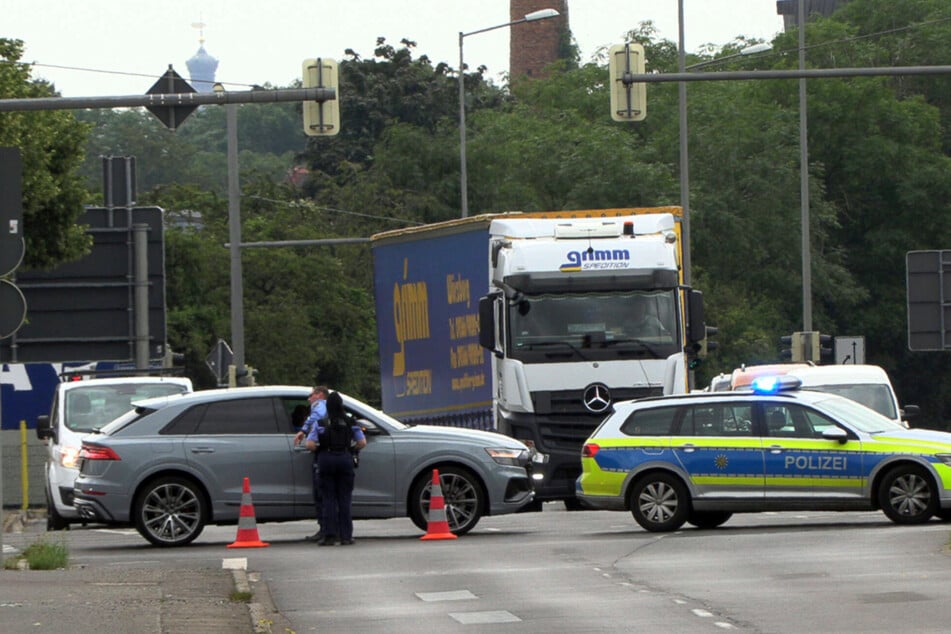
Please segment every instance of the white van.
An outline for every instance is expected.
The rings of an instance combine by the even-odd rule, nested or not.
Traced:
[[[65,381],[57,385],[49,414],[37,417],[36,435],[47,443],[48,451],[45,473],[47,508],[47,530],[65,530],[70,523],[81,521],[73,505],[73,483],[78,474],[79,451],[82,437],[88,433],[95,432],[109,422],[132,409],[132,403],[143,399],[193,391],[191,379],[176,377],[150,376],[133,376],[129,377],[99,378]]]
[[[858,402],[907,427],[907,418],[918,414],[919,408],[914,405],[909,405],[903,410],[900,406],[889,377],[883,368],[873,365],[847,365],[807,366],[798,366],[790,370],[788,374],[800,378],[802,382],[802,389],[807,389],[837,394]]]

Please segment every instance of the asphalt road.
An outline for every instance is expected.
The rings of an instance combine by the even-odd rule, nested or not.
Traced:
[[[319,547],[301,540],[313,530],[311,523],[257,524],[261,537],[270,547],[235,551],[225,547],[235,539],[235,527],[209,527],[192,547],[155,550],[133,531],[82,529],[67,532],[74,564],[90,567],[220,568],[221,559],[246,556],[248,575],[266,589],[280,615],[294,632],[343,631],[378,632],[595,632],[697,632],[731,630],[747,632],[945,632],[951,619],[951,591],[946,582],[950,561],[947,552],[951,524],[934,521],[920,527],[897,527],[879,513],[792,513],[739,515],[712,532],[688,528],[669,534],[649,534],[639,528],[628,513],[567,512],[551,503],[544,512],[484,518],[474,532],[455,540],[426,541],[408,519],[356,522],[356,546]]]

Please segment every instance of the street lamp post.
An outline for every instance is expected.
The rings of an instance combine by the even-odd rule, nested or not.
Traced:
[[[458,80],[459,102],[460,140],[460,178],[461,200],[461,217],[468,217],[466,146],[465,103],[464,75],[463,42],[465,37],[485,32],[528,22],[557,17],[560,13],[554,9],[548,8],[529,13],[521,19],[506,23],[466,33],[459,31],[459,59]]]

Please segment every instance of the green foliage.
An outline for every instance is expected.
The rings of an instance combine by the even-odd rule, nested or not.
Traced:
[[[87,131],[85,126],[77,125],[75,117],[67,111],[0,112],[0,145],[20,148],[23,167],[23,230],[26,246],[23,264],[25,268],[50,268],[65,261],[76,259],[87,253],[92,241],[75,222],[82,212],[86,191],[75,172],[83,159],[83,145]],[[0,38],[0,98],[17,99],[55,96],[49,83],[31,80],[29,65],[21,63],[23,41]]]
[[[868,361],[889,369],[903,402],[922,404],[928,425],[951,416],[951,362],[942,355],[911,353],[906,349],[904,257],[907,250],[951,247],[951,76],[810,79],[807,83],[810,262],[814,328],[829,334],[866,336]],[[451,68],[414,55],[415,43],[404,39],[397,48],[380,39],[368,59],[351,50],[340,65],[342,130],[335,138],[304,138],[298,106],[271,105],[242,106],[238,117],[244,242],[365,237],[382,230],[455,218],[459,212],[458,74]],[[802,328],[801,180],[798,80],[690,82],[687,93],[692,284],[705,292],[707,322],[719,326],[719,346],[698,370],[700,384],[743,363],[778,361],[779,336]],[[472,213],[668,205],[680,202],[679,90],[675,83],[648,85],[648,119],[638,124],[615,124],[608,114],[606,57],[579,66],[563,40],[564,57],[545,78],[519,82],[509,90],[486,81],[480,68],[465,73],[469,202]],[[230,338],[230,299],[224,110],[202,107],[173,135],[142,111],[79,114],[93,126],[87,155],[137,155],[141,204],[158,204],[182,222],[167,232],[168,324],[172,348],[187,351],[189,367],[207,384],[204,357],[219,338]],[[247,362],[260,369],[261,383],[326,383],[374,402],[379,393],[370,255],[366,244],[242,250]],[[814,68],[945,64],[951,50],[951,6],[944,0],[851,0],[832,18],[809,21],[807,64]],[[752,41],[744,37],[689,57],[687,63],[720,60],[708,70],[797,68],[797,33],[776,36],[770,54],[734,56]],[[67,178],[76,165],[39,152],[40,142],[29,158],[48,174],[29,186],[34,219],[46,200],[73,200],[52,174]],[[678,69],[678,47],[645,22],[625,36],[645,45],[649,71],[670,72]],[[48,118],[0,117],[0,143],[35,125],[62,132],[70,150],[81,127],[60,114]],[[41,94],[50,87],[29,82],[24,67],[0,64],[0,90],[4,95]],[[96,158],[86,162],[83,173],[93,192],[99,187],[101,169]],[[293,185],[285,176],[296,163],[307,168]],[[48,245],[75,245],[57,232]],[[188,225],[189,211],[201,212],[200,225]],[[6,58],[21,52],[3,40]]]
[[[28,546],[18,557],[9,558],[4,560],[5,568],[14,569],[19,567],[21,561],[25,561],[29,570],[56,570],[68,567],[69,561],[69,551],[64,539],[54,543],[48,541],[44,538],[40,538]]]

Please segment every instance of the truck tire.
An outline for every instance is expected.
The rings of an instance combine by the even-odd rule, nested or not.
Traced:
[[[878,501],[885,515],[897,524],[919,524],[928,521],[938,509],[937,494],[932,478],[921,466],[906,464],[895,467],[887,472],[881,481],[878,493]]]
[[[699,529],[712,529],[720,526],[731,518],[733,513],[725,511],[692,511],[687,518],[687,522]]]
[[[653,532],[667,532],[679,529],[685,522],[691,512],[689,494],[685,485],[676,475],[660,471],[647,474],[637,480],[631,488],[629,499],[629,507],[634,518],[643,529]]]
[[[191,542],[200,535],[207,520],[207,511],[203,491],[192,481],[183,477],[170,476],[156,479],[146,484],[137,496],[133,508],[133,515],[136,528],[141,535],[154,545],[162,547],[182,546]]]
[[[446,518],[450,532],[458,536],[466,534],[476,526],[484,512],[485,504],[485,495],[481,484],[476,476],[468,470],[460,467],[439,467],[440,488],[444,499]],[[410,490],[409,513],[412,520],[417,527],[424,531],[428,530],[430,498],[432,485],[432,471],[426,471],[418,476]]]

